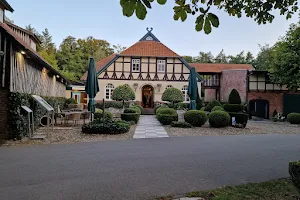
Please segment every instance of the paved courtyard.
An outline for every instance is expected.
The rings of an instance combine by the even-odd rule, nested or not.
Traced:
[[[134,136],[135,139],[146,138],[160,138],[169,137],[167,133],[164,128],[155,117],[154,115],[142,115],[137,125]]]

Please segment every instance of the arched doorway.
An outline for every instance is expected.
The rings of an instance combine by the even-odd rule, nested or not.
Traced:
[[[250,100],[249,103],[249,112],[251,116],[255,116],[259,118],[269,119],[269,102],[266,100],[261,99],[257,99],[255,100]]]
[[[146,85],[142,87],[142,106],[145,108],[153,108],[154,106],[154,88],[150,85]]]

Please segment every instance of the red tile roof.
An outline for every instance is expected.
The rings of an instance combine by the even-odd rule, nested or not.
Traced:
[[[252,65],[248,64],[230,64],[212,63],[189,63],[190,66],[195,68],[197,72],[205,72],[220,73],[224,70],[252,70],[254,69]]]
[[[96,71],[97,73],[106,65],[117,55],[115,54],[111,54],[113,55],[110,55],[107,57],[99,61],[95,64],[96,66]],[[83,81],[87,79],[87,72],[82,76],[81,80],[83,80]]]
[[[69,82],[69,80],[65,78],[62,74],[55,69],[45,60],[33,49],[20,37],[6,24],[4,23],[0,23],[0,27],[2,28],[11,36],[26,50],[28,50],[28,53],[35,57],[38,60],[43,63],[48,70],[52,71],[55,75],[59,75],[61,77],[66,81]]]
[[[133,56],[140,56],[159,57],[178,57],[180,56],[173,51],[160,42],[156,41],[140,41],[136,43],[122,52],[121,51],[120,55]]]

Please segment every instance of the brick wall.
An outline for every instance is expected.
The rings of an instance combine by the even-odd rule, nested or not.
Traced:
[[[206,102],[210,102],[214,100],[216,100],[216,91],[217,93],[216,89],[205,89],[205,93],[204,100]]]
[[[227,102],[229,97],[229,95],[232,90],[232,89],[236,89],[239,92],[242,102],[246,102],[247,92],[247,70],[223,70],[222,73],[220,83],[220,100],[223,101]]]

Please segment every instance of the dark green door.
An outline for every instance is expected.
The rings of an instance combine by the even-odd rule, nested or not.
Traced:
[[[285,116],[290,113],[293,112],[295,112],[300,113],[300,94],[284,94],[283,97],[283,113]]]

